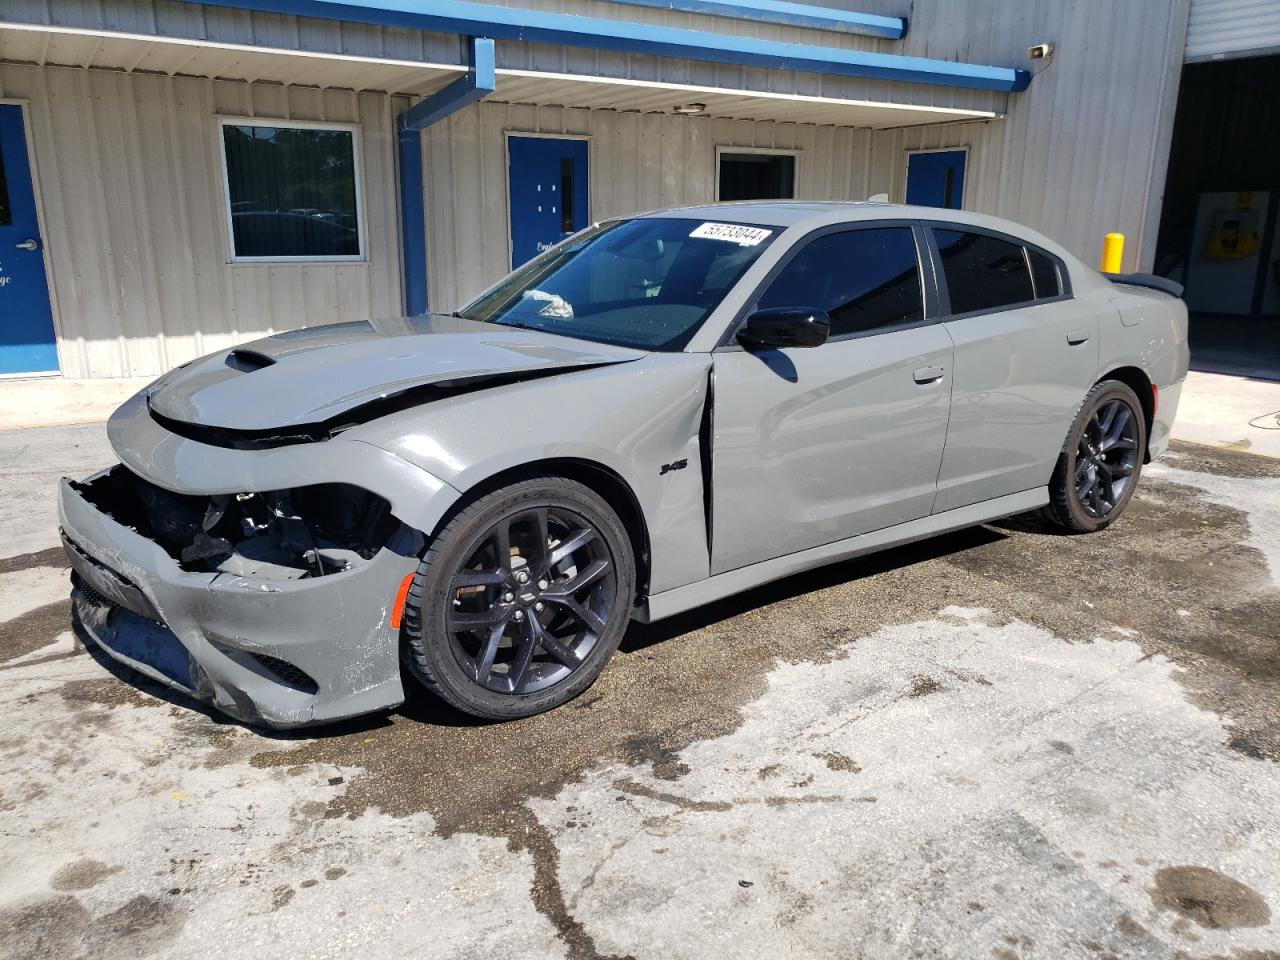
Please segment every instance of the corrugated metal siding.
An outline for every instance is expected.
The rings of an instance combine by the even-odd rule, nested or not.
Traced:
[[[1155,0],[1117,4],[1100,1],[1065,4],[1047,0],[1019,5],[1008,28],[1016,42],[1052,41],[1056,48],[1051,62],[1038,68],[1029,91],[1011,98],[1007,119],[997,122],[876,132],[872,157],[879,188],[898,201],[905,197],[905,152],[912,148],[971,146],[966,194],[968,208],[1022,222],[1056,239],[1089,262],[1096,260],[1102,236],[1113,229],[1126,234],[1125,270],[1148,269],[1154,257],[1160,202],[1166,173],[1186,23],[1186,0]],[[982,4],[975,0],[967,5],[971,13]]]
[[[869,193],[867,164],[872,132],[839,127],[528,106],[481,102],[426,131],[425,182],[427,211],[430,299],[432,310],[454,310],[510,270],[505,132],[573,135],[590,137],[590,216],[596,220],[674,205],[700,203],[715,199],[715,146],[764,147],[800,150],[797,195],[823,199],[866,199]]]
[[[394,166],[392,99],[384,95],[62,68],[38,68],[0,64],[0,96],[30,99],[35,158],[41,186],[45,238],[58,312],[61,368],[68,377],[156,375],[187,359],[270,331],[334,321],[397,314],[400,310],[400,254]],[[215,116],[220,114],[360,123],[368,262],[336,264],[230,264]]]
[[[1191,0],[1185,55],[1187,62],[1226,57],[1241,57],[1280,50],[1280,0]]]
[[[6,0],[0,19],[258,45],[442,63],[462,63],[462,50],[458,37],[403,30],[155,0]],[[693,84],[1003,112],[1009,95],[983,91],[875,81],[553,46],[503,41],[498,44],[499,67]],[[927,39],[909,36],[902,42],[756,23],[586,0],[527,0],[523,6],[646,23],[661,23],[799,43],[966,60],[965,52],[945,54],[930,50]],[[888,8],[896,5],[880,0],[866,5]],[[972,62],[999,62],[988,58]]]

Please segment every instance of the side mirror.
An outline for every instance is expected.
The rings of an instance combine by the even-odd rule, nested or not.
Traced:
[[[815,308],[799,307],[788,307],[757,310],[749,315],[736,336],[745,346],[790,347],[815,347],[824,343],[830,334],[830,319],[826,312]]]

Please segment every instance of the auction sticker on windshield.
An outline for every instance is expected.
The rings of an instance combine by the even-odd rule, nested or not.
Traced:
[[[690,233],[690,237],[720,240],[737,243],[744,246],[755,246],[771,235],[772,231],[768,229],[726,223],[704,222]]]

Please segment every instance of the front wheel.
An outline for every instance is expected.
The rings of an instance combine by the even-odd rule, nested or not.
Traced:
[[[635,565],[628,534],[618,516],[602,498],[580,483],[557,477],[541,477],[519,482],[481,497],[458,513],[435,538],[412,582],[405,608],[402,631],[409,668],[427,688],[458,709],[489,720],[527,717],[563,704],[587,688],[598,676],[627,629],[635,586]]]
[[[1101,381],[1087,395],[1069,433],[1050,482],[1050,503],[1046,510],[1048,519],[1070,532],[1093,532],[1106,527],[1117,519],[1130,501],[1140,476],[1146,443],[1146,425],[1140,402],[1132,389],[1121,381]]]

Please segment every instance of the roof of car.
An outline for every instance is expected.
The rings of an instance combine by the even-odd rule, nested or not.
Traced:
[[[1071,257],[1069,253],[1053,240],[1022,224],[975,212],[943,208],[881,202],[779,200],[761,201],[757,200],[708,204],[651,211],[641,216],[742,223],[783,228],[799,227],[806,230],[847,222],[893,219],[937,221],[964,224],[1004,233],[1041,246],[1060,256]]]

